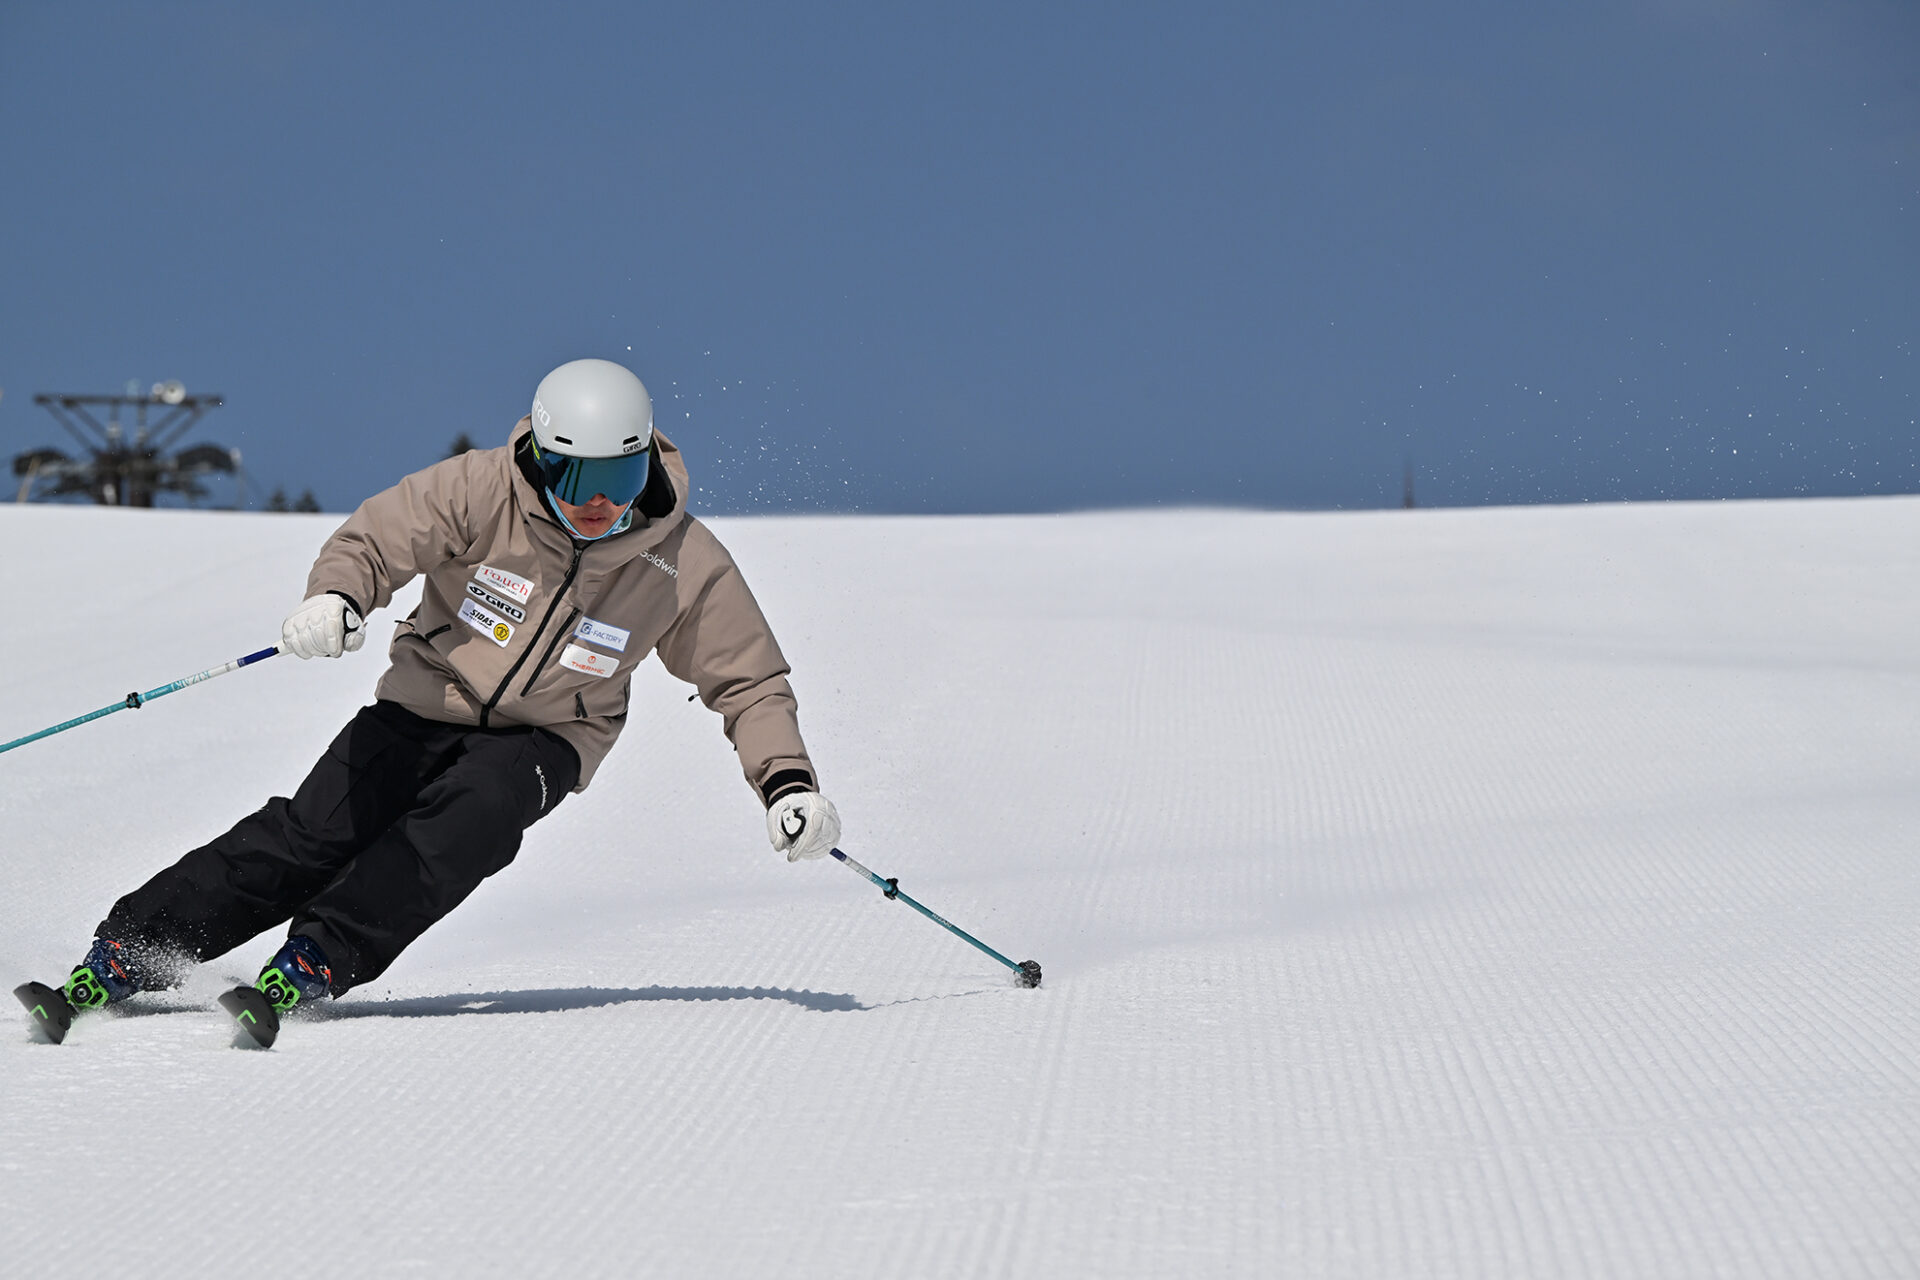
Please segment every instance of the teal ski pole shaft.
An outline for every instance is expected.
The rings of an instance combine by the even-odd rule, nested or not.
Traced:
[[[887,899],[901,901],[1007,967],[1014,972],[1018,985],[1029,988],[1039,987],[1042,978],[1041,968],[1037,961],[1031,960],[1016,963],[926,907],[899,889],[897,877],[883,878],[837,848],[832,848],[831,855],[880,889]]]
[[[138,709],[147,702],[165,695],[239,669],[273,656],[281,651],[276,645],[172,682],[145,693],[130,692],[124,700],[81,716],[0,745],[1,753],[62,732],[121,710]]]

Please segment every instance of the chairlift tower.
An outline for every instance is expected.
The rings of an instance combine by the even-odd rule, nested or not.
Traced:
[[[179,381],[156,382],[143,394],[137,382],[130,382],[124,394],[37,394],[33,399],[88,451],[85,459],[68,459],[57,450],[41,449],[14,458],[14,473],[24,477],[23,498],[37,477],[55,480],[54,494],[86,492],[96,504],[151,508],[157,492],[202,493],[195,477],[214,471],[234,473],[238,465],[238,451],[202,444],[168,457],[167,450],[197,424],[206,413],[225,404],[218,394],[189,394]]]

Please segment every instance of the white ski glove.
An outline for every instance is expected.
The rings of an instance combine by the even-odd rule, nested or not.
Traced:
[[[361,618],[342,596],[335,594],[323,594],[306,600],[283,621],[281,650],[304,660],[322,656],[334,658],[361,648],[365,637]]]
[[[778,799],[769,810],[767,816],[768,834],[775,850],[786,853],[789,862],[804,858],[816,858],[826,855],[838,842],[841,832],[840,820],[833,803],[814,791],[791,793]]]

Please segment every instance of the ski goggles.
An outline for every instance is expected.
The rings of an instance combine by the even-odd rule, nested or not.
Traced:
[[[597,496],[603,496],[617,506],[624,506],[634,501],[646,485],[653,451],[651,445],[636,453],[610,458],[578,458],[543,451],[536,440],[533,446],[533,457],[547,489],[557,500],[576,506],[587,505]]]

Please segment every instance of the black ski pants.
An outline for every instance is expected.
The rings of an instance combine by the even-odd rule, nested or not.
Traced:
[[[311,936],[329,959],[334,995],[379,976],[409,944],[516,856],[525,828],[552,811],[577,782],[581,764],[570,743],[538,727],[485,730],[427,720],[389,701],[366,707],[343,729],[292,798],[274,797],[213,842],[192,851],[115,904],[98,932],[152,958],[140,974],[144,987],[177,982],[185,965],[222,954],[269,928],[291,921],[290,933]]]

